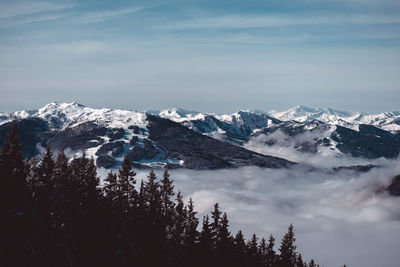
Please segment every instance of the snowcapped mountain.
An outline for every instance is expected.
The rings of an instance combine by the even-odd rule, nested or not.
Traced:
[[[51,145],[55,150],[68,149],[75,153],[85,152],[89,156],[93,156],[99,166],[107,168],[118,166],[126,154],[136,167],[156,167],[167,166],[171,168],[183,167],[197,169],[210,169],[254,165],[268,167],[278,167],[287,166],[293,163],[282,159],[256,153],[258,148],[248,144],[256,140],[261,141],[266,145],[274,147],[291,147],[299,152],[316,154],[328,151],[333,154],[367,158],[395,158],[400,152],[399,112],[389,112],[373,115],[340,111],[332,109],[313,109],[301,106],[282,112],[273,111],[268,113],[255,110],[247,110],[225,115],[192,111],[175,108],[150,113],[106,108],[96,109],[74,103],[51,103],[37,110],[0,114],[0,137],[4,139],[11,126],[11,121],[16,119],[20,129],[20,133],[25,155],[34,156],[38,154],[41,147]]]
[[[235,144],[241,144],[246,141],[253,132],[261,128],[267,127],[281,123],[281,121],[272,117],[261,111],[239,111],[235,113],[226,115],[220,115],[212,113],[201,113],[193,111],[188,111],[175,108],[163,110],[157,114],[161,117],[166,118],[179,123],[197,132],[222,140],[227,140]]]
[[[237,146],[208,137],[181,125],[173,121],[146,113],[126,110],[96,109],[83,106],[77,103],[51,103],[38,110],[27,112],[18,112],[7,114],[2,114],[0,125],[0,139],[4,140],[11,127],[11,120],[16,120],[20,130],[20,137],[26,156],[36,156],[40,151],[40,147],[49,146],[56,150],[67,149],[73,154],[80,154],[84,151],[89,156],[93,156],[98,166],[107,168],[119,166],[125,154],[129,157],[135,167],[140,168],[166,166],[170,168],[214,169],[254,165],[274,168],[285,167],[294,164],[286,160],[256,153]],[[177,120],[181,117],[189,117],[192,113],[179,110],[175,110],[168,113]]]
[[[86,107],[75,102],[69,103],[62,103],[52,102],[37,110],[29,111],[20,111],[12,113],[2,113],[0,116],[0,124],[2,124],[16,119],[35,118],[39,118],[49,122],[49,126],[53,129],[64,129],[68,127],[73,127],[83,123],[92,122],[108,127],[117,127],[126,128],[130,126],[135,125],[142,127],[146,126],[146,113],[126,110],[114,110],[105,108],[101,109],[97,109]]]
[[[329,108],[325,109],[315,109],[302,106],[297,106],[284,112],[269,111],[270,115],[282,121],[289,121],[291,120],[301,122],[307,122],[315,120],[321,121],[328,124],[337,125],[353,129],[358,129],[359,124],[365,124],[372,125],[387,131],[394,132],[400,131],[400,112],[398,111],[379,113],[381,114],[366,114],[358,112],[357,113],[337,110]]]

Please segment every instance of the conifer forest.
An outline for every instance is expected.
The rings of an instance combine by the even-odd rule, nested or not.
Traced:
[[[21,146],[19,142],[17,125],[13,125],[12,130],[2,147],[0,164],[2,185],[0,189],[1,202],[1,266],[8,266],[253,266],[309,267],[320,266],[311,259],[307,260],[296,249],[294,228],[291,224],[280,241],[271,236],[259,237],[254,234],[246,239],[241,232],[230,233],[228,216],[216,202],[210,214],[201,218],[196,217],[193,200],[184,203],[182,193],[174,188],[173,180],[165,168],[161,178],[152,169],[146,179],[137,185],[136,175],[128,158],[124,158],[122,165],[117,173],[109,172],[103,186],[99,186],[99,178],[94,160],[84,156],[69,161],[63,152],[54,155],[51,149],[47,148],[39,160],[31,159],[23,159]]]

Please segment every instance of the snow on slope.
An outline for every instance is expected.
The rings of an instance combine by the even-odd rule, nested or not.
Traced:
[[[69,103],[61,103],[53,102],[43,107],[36,111],[23,111],[11,113],[6,113],[0,114],[0,125],[14,119],[19,119],[31,117],[43,119],[50,122],[50,126],[55,129],[64,129],[68,127],[73,127],[86,122],[94,122],[100,125],[112,128],[126,128],[132,125],[135,125],[144,128],[147,124],[145,112],[139,112],[127,110],[111,109],[104,108],[98,109],[86,107],[75,102]]]
[[[256,110],[252,111],[248,110],[239,111],[235,113],[231,114],[200,113],[195,111],[189,111],[177,108],[172,108],[170,109],[163,110],[158,113],[159,116],[182,124],[191,129],[199,131],[199,124],[194,125],[193,122],[200,121],[202,122],[200,131],[206,134],[225,133],[229,129],[234,132],[240,132],[238,129],[247,129],[252,131],[279,123],[280,121],[270,116],[264,112]],[[224,125],[222,129],[222,126],[216,120],[221,121]],[[233,129],[232,127],[236,127],[237,129]]]
[[[195,111],[190,111],[180,108],[169,108],[171,109],[166,109],[161,111],[157,114],[157,113],[155,114],[161,116],[160,117],[169,119],[176,122],[181,122],[195,120],[204,120],[205,116],[205,115]]]
[[[358,124],[367,124],[375,126],[388,131],[395,132],[400,131],[400,111],[388,112],[377,114],[354,113],[332,109],[316,109],[302,106],[298,106],[288,110],[280,112],[276,111],[265,112],[257,110],[247,110],[241,111],[231,114],[219,115],[211,113],[203,113],[177,108],[166,109],[159,112],[154,112],[155,114],[182,124],[192,129],[196,130],[192,122],[202,122],[202,126],[206,134],[219,133],[223,133],[227,129],[221,129],[214,119],[218,120],[233,127],[242,128],[246,128],[252,131],[256,131],[261,128],[269,127],[282,121],[291,121],[306,122],[314,120],[318,120],[329,124],[342,126],[356,130],[358,130]],[[85,122],[94,122],[109,127],[122,128],[126,128],[131,125],[136,125],[142,128],[146,126],[146,113],[127,110],[97,109],[86,107],[74,102],[70,103],[59,103],[53,102],[38,110],[30,111],[19,111],[11,113],[0,113],[0,124],[6,123],[15,119],[20,119],[30,117],[36,117],[44,119],[51,122],[51,126],[56,129],[64,129],[67,127],[75,126]]]

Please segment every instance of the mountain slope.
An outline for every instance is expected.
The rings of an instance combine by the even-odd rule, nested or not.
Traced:
[[[128,155],[135,167],[157,167],[166,166],[172,168],[182,167],[194,169],[209,169],[235,167],[252,165],[276,168],[290,166],[294,163],[279,158],[264,156],[237,146],[202,135],[177,123],[141,112],[124,110],[96,109],[90,108],[74,103],[52,103],[21,119],[16,122],[21,130],[21,139],[24,145],[25,156],[33,156],[39,153],[41,147],[50,146],[55,150],[66,149],[73,153],[80,153],[84,151],[86,155],[94,157],[98,166],[107,168],[119,166],[124,156]],[[8,121],[0,125],[0,135],[4,141],[12,123]]]
[[[273,158],[263,157],[259,154],[245,150],[241,146],[258,151],[259,150],[245,144],[261,136],[266,137],[258,140],[269,146],[291,147],[300,152],[318,154],[323,152],[339,156],[348,156],[374,159],[379,157],[396,158],[400,150],[400,131],[385,131],[384,127],[394,129],[398,126],[398,112],[391,112],[374,115],[369,115],[326,109],[313,109],[301,106],[284,112],[272,112],[278,119],[261,111],[241,111],[227,115],[220,115],[209,113],[202,113],[176,108],[155,112],[151,115],[138,111],[89,108],[73,102],[74,103],[51,103],[38,110],[9,113],[2,113],[0,117],[0,136],[3,141],[9,128],[11,120],[18,119],[25,156],[34,156],[45,146],[49,145],[58,150],[66,149],[72,153],[82,153],[82,149],[89,156],[93,156],[99,166],[107,168],[118,166],[125,155],[129,157],[136,167],[153,167],[168,166],[172,168],[182,167],[191,168],[219,168],[252,165],[271,167],[283,167],[292,164]],[[365,124],[360,122],[370,122]]]

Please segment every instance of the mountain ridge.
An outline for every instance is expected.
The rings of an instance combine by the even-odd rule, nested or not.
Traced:
[[[331,109],[315,109],[299,106],[284,112],[275,112],[273,116],[269,113],[258,110],[243,110],[230,114],[203,113],[178,108],[174,108],[153,112],[146,112],[129,110],[87,107],[75,102],[67,103],[52,102],[37,110],[0,114],[0,137],[6,138],[5,132],[12,120],[18,120],[22,126],[25,145],[28,144],[27,155],[35,155],[38,150],[37,146],[51,145],[58,149],[69,148],[76,150],[83,148],[86,154],[95,157],[99,165],[108,168],[120,163],[124,155],[128,155],[137,167],[151,167],[167,165],[171,167],[208,168],[231,167],[254,165],[261,166],[273,166],[267,152],[264,159],[260,161],[255,154],[258,149],[245,144],[252,140],[257,140],[264,145],[274,147],[289,147],[300,152],[315,154],[328,152],[335,156],[342,155],[372,159],[381,157],[390,158],[396,157],[400,150],[400,131],[392,130],[399,126],[400,112],[389,112],[376,115],[364,115]],[[187,142],[176,135],[163,136],[164,140],[152,140],[151,136],[156,136],[157,128],[163,128],[164,122],[155,118],[162,118],[177,124],[167,124],[198,145],[193,147],[188,143],[177,151],[170,144],[180,145],[177,141]],[[241,154],[242,148],[249,150],[244,159],[238,158],[233,151]],[[150,119],[160,124],[152,128],[153,134],[149,129]],[[228,150],[229,158],[219,152]],[[223,145],[205,137],[210,137],[223,143]],[[383,130],[390,124],[392,131]],[[195,159],[199,162],[204,162],[204,166],[195,163]],[[216,158],[206,150],[214,151]],[[201,134],[194,136],[190,131]],[[198,146],[204,148],[195,152]],[[178,124],[185,128],[176,128]],[[277,164],[282,167],[288,164]]]

